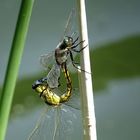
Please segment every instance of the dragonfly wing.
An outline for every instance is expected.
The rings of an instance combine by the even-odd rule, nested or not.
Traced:
[[[67,63],[67,68],[71,71],[75,71],[75,67],[73,67],[71,57],[70,59],[70,55],[68,55],[67,58],[66,65]],[[78,63],[76,65],[78,66],[80,64],[79,61],[75,60],[76,56],[75,57],[75,53],[73,53],[73,58],[75,63]]]
[[[82,123],[81,114],[80,110],[76,110],[72,108],[70,108],[70,107],[63,104],[55,109],[57,109],[56,125],[57,123],[56,128],[56,130],[54,134],[54,140],[67,140],[78,139],[82,140],[82,135],[83,137],[82,131],[83,133],[82,128]]]
[[[64,36],[72,36],[73,32],[73,29],[74,23],[72,23],[76,20],[74,20],[75,18],[76,12],[75,14],[75,9],[72,9],[68,17],[65,27],[64,32]]]
[[[65,140],[78,139],[82,140],[83,133],[82,129],[82,125],[81,112],[77,110],[71,108],[68,106],[63,105],[55,107],[53,106],[47,106],[45,113],[44,111],[43,113],[29,137],[28,140],[47,140],[45,139],[52,140]]]
[[[55,62],[55,53],[53,50],[51,53],[45,54],[40,56],[40,64],[46,69],[50,68],[48,69],[50,69],[51,67]]]
[[[55,63],[49,72],[47,76],[47,84],[48,84],[50,88],[57,88],[60,84],[59,85],[60,71],[60,66],[56,64]]]
[[[56,125],[55,122],[55,107],[53,106],[47,106],[47,108],[45,104],[45,108],[38,120],[34,128],[30,134],[28,138],[28,140],[46,140],[48,137],[48,139],[52,139],[54,134],[55,126]]]
[[[63,40],[65,36],[71,36],[71,38],[74,34],[73,30],[74,32],[73,27],[74,29],[73,25],[74,27],[74,22],[76,18],[75,19],[76,16],[75,9],[72,9],[70,12],[65,25],[63,34],[61,38],[60,39],[61,42]]]

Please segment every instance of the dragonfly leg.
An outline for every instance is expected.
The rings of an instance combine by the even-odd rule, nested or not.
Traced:
[[[76,65],[76,62],[74,62],[73,55],[71,51],[70,52],[70,56],[72,63],[73,66],[77,69],[84,72],[91,74],[91,73],[84,70],[80,68]]]
[[[58,87],[60,87],[61,86],[60,81],[60,77],[58,77]]]
[[[73,45],[78,41],[79,37],[78,36],[72,44]]]
[[[72,63],[72,64],[75,68],[80,70],[83,71],[85,71],[81,69],[75,64],[80,64],[76,62],[74,62],[74,61],[72,52],[70,50],[70,56]]]
[[[73,43],[74,46],[71,47],[71,49],[77,48],[76,47],[80,44],[84,42],[85,41],[80,41],[79,43],[75,45]]]
[[[72,49],[72,51],[79,53],[88,46],[86,44],[86,46],[80,49],[81,50]]]
[[[77,67],[76,65],[78,65],[79,63],[74,61],[73,55],[71,51],[69,51],[70,52],[70,58],[72,62],[72,64],[75,64],[73,65],[74,67],[76,66]],[[75,66],[74,65],[75,65]]]

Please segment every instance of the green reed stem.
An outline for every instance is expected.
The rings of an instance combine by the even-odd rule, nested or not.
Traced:
[[[13,40],[11,49],[8,63],[6,73],[1,97],[0,102],[0,140],[4,140],[5,138],[8,121],[9,116],[12,103],[13,96],[16,83],[17,75],[18,75],[18,71],[22,55],[25,42],[29,24],[30,19],[33,6],[34,0],[22,0],[22,1],[19,14],[15,32]]]

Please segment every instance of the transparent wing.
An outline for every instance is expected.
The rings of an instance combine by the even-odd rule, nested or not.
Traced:
[[[52,90],[52,91],[56,88],[58,88],[60,84],[59,83],[60,73],[60,69],[59,65],[55,64],[54,64],[49,72],[48,72],[47,76],[42,78],[41,80],[42,84],[47,84]]]
[[[60,66],[56,64],[55,63],[49,72],[46,78],[47,78],[47,84],[48,84],[50,88],[57,88],[60,84],[59,85],[60,71]]]
[[[46,82],[49,86],[51,88],[55,88],[59,86],[60,70],[59,64],[58,66],[56,63],[55,58],[54,54],[55,56],[55,52],[53,50],[53,52],[46,54],[40,56],[40,62],[42,66],[46,69],[49,69],[49,72],[45,78],[44,76],[44,83]]]
[[[45,139],[52,140],[65,140],[78,139],[82,140],[82,125],[81,114],[79,110],[71,109],[70,107],[63,105],[56,107],[53,106],[49,107],[48,112],[47,110],[45,114],[44,112],[42,118],[41,116],[39,123],[38,121],[35,128],[32,132],[28,140],[47,140]]]
[[[74,33],[75,32],[76,32],[74,29],[74,23],[75,19],[74,21],[76,14],[75,13],[75,9],[72,9],[70,12],[70,13],[66,22],[66,24],[64,28],[64,33],[61,39],[62,41],[64,38],[64,36],[71,36],[72,37]]]
[[[53,51],[47,54],[41,55],[40,58],[40,64],[46,69],[50,68],[48,69],[50,69],[53,64],[56,63],[55,58],[55,52]]]
[[[50,113],[54,111],[52,110],[53,108],[49,106],[48,105],[42,113],[40,117],[39,118],[39,119],[35,125],[34,129],[33,129],[28,138],[28,140],[45,140],[44,134],[46,134],[47,132],[48,137],[51,137],[51,134],[49,134],[49,127],[50,125],[50,129],[53,133],[53,129],[52,126],[54,125],[53,122],[55,120],[52,120],[52,122],[48,120],[50,120]],[[47,119],[48,121],[46,124]]]
[[[76,10],[72,9],[67,20],[64,31],[64,36],[68,35],[71,31],[72,30],[73,22],[73,18],[75,15],[75,11]]]

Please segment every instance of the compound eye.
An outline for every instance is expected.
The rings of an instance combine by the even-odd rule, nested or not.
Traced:
[[[72,45],[73,41],[73,38],[71,37],[66,36],[65,39],[65,43],[68,45]]]
[[[69,41],[69,37],[66,36],[64,39],[65,43],[67,44]]]
[[[69,37],[69,42],[73,43],[71,42],[73,42],[73,38],[71,37]]]
[[[32,89],[36,89],[38,86],[38,85],[34,83],[33,85],[32,83]]]
[[[32,89],[36,89],[38,86],[42,84],[42,83],[41,79],[37,80],[32,84]]]

